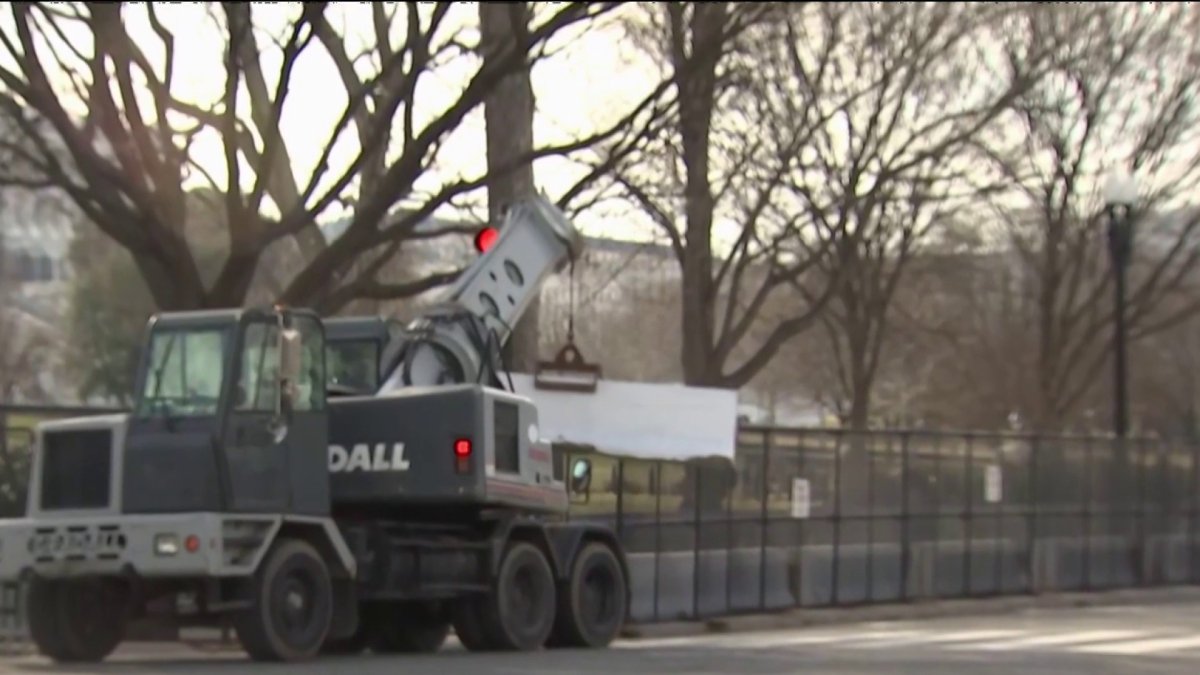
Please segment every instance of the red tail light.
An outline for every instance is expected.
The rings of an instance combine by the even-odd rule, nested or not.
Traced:
[[[475,235],[474,242],[474,246],[479,253],[483,253],[491,248],[499,237],[498,229],[494,227],[489,226],[483,228]]]

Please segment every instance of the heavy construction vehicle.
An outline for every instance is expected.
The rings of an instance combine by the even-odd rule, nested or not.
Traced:
[[[159,314],[150,320],[138,372],[136,401],[130,413],[42,423],[37,430],[26,518],[0,522],[0,579],[27,581],[27,625],[39,651],[57,661],[102,661],[122,642],[129,621],[168,621],[177,626],[232,624],[244,649],[256,660],[305,660],[324,652],[437,651],[452,629],[468,650],[530,650],[548,646],[605,647],[617,636],[630,606],[625,555],[610,529],[566,520],[569,482],[582,489],[591,476],[588,462],[555,468],[532,402],[505,389],[500,353],[509,332],[545,278],[578,250],[580,238],[567,218],[542,198],[514,204],[501,228],[484,230],[479,255],[438,304],[404,327],[375,316],[324,321],[310,311],[282,307]]]

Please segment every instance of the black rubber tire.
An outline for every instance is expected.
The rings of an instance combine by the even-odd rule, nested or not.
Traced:
[[[58,601],[60,585],[54,581],[36,578],[30,582],[25,602],[27,627],[32,641],[40,654],[56,661],[69,661],[69,653],[64,643],[58,621]]]
[[[128,588],[118,580],[98,578],[84,578],[67,580],[37,580],[32,583],[28,598],[30,635],[41,653],[57,662],[100,662],[109,656],[124,639],[128,613]]]
[[[546,642],[553,628],[556,610],[556,585],[551,567],[540,549],[530,543],[516,542],[507,548],[492,590],[483,600],[483,611],[479,614],[483,629],[494,649],[509,651],[531,651],[541,648]]]
[[[323,647],[332,619],[333,591],[328,568],[320,554],[309,543],[296,539],[279,539],[262,562],[256,577],[251,607],[234,615],[233,622],[243,648],[255,661],[304,661],[315,657]],[[301,606],[290,608],[298,614],[299,626],[290,629],[284,615],[286,603],[296,603]]]
[[[364,620],[360,619],[358,628],[354,634],[340,639],[327,639],[321,649],[321,654],[334,655],[356,655],[365,652],[369,646],[369,638]]]
[[[372,605],[369,611],[368,638],[371,650],[381,654],[398,653],[433,653],[440,649],[448,637],[450,623],[441,608],[430,602],[398,602]]]
[[[485,596],[469,596],[457,601],[453,611],[453,626],[456,637],[468,651],[477,652],[488,651],[495,648],[495,641],[486,631],[481,618],[484,607]]]
[[[550,643],[556,647],[579,647],[596,649],[606,647],[615,640],[624,624],[627,608],[627,581],[617,556],[608,545],[601,543],[588,543],[579,553],[573,563],[570,578],[560,591],[555,626]]]

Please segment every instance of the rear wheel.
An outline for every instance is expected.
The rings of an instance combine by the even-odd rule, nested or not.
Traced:
[[[261,564],[256,580],[251,607],[237,614],[234,623],[242,646],[253,659],[263,661],[298,661],[312,658],[322,649],[332,621],[332,585],[328,569],[321,555],[307,542],[294,539],[280,539]]]
[[[607,646],[616,638],[624,622],[627,605],[627,582],[617,556],[609,546],[601,543],[590,543],[585,546],[577,556],[564,592],[559,595],[557,615],[552,642],[556,646],[598,648]]]
[[[434,603],[424,602],[402,602],[375,604],[366,615],[368,622],[368,639],[371,649],[378,653],[431,653],[439,650],[447,638],[450,623],[441,608]]]
[[[483,601],[483,610],[479,615],[482,627],[493,649],[527,651],[537,649],[544,645],[554,625],[556,600],[555,583],[551,567],[540,549],[530,543],[518,542],[510,545],[506,552],[492,590]]]
[[[118,580],[99,578],[85,578],[65,580],[35,580],[30,587],[28,599],[28,621],[31,638],[42,654],[58,662],[98,662],[110,655],[123,640],[127,621],[129,595],[127,587]]]

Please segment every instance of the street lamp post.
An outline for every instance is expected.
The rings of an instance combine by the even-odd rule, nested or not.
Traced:
[[[1128,430],[1128,405],[1126,343],[1127,339],[1126,316],[1126,274],[1132,253],[1133,239],[1133,209],[1137,199],[1137,186],[1132,176],[1119,170],[1108,177],[1104,187],[1105,206],[1108,224],[1108,242],[1114,277],[1115,296],[1114,345],[1114,432],[1119,439],[1126,437]]]

